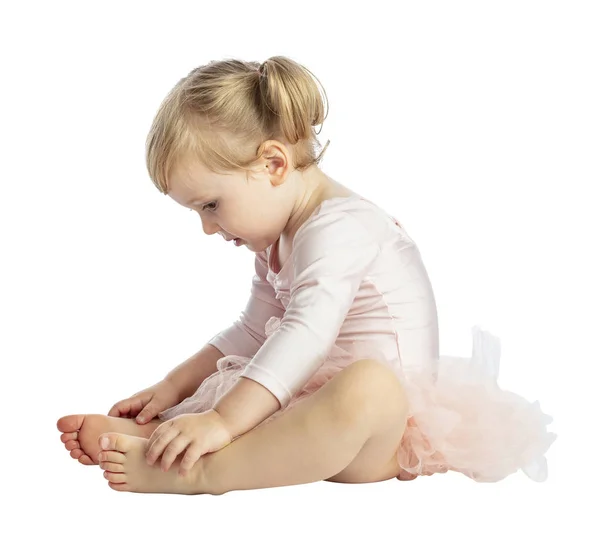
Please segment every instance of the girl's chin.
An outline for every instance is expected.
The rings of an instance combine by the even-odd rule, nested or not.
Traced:
[[[235,245],[236,247],[240,247],[244,246],[252,250],[252,248],[250,244],[246,241],[242,239],[236,239],[235,241]]]
[[[262,244],[256,245],[255,241],[254,244],[242,239],[235,243],[235,248],[244,246],[249,250],[253,252],[258,253],[266,251],[270,245],[268,244]]]

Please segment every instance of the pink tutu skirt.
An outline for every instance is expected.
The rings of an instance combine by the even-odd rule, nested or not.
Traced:
[[[405,389],[409,404],[409,413],[404,434],[397,452],[398,465],[404,471],[397,479],[411,480],[419,476],[456,471],[478,482],[496,482],[521,469],[531,479],[541,482],[547,479],[547,465],[545,454],[557,436],[546,429],[553,419],[542,412],[538,400],[532,403],[518,395],[500,388],[497,383],[500,355],[500,340],[476,325],[472,328],[473,340],[472,358],[442,356],[426,365],[404,369],[397,374]],[[222,357],[217,363],[217,371],[204,380],[195,393],[178,404],[160,413],[159,418],[164,421],[181,414],[208,411],[235,383],[251,358],[233,355]],[[334,346],[328,358],[303,388],[292,399],[286,408],[279,410],[261,423],[268,423],[316,391],[345,367],[358,360],[368,357],[382,361],[376,351],[360,353],[357,348],[350,352]],[[279,327],[280,318],[273,317],[266,323],[267,338]]]

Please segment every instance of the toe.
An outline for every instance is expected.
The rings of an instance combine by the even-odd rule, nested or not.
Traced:
[[[126,462],[126,457],[123,453],[115,451],[109,450],[101,451],[98,457],[99,461],[105,462],[109,462],[122,464]]]
[[[111,482],[117,484],[124,483],[127,481],[127,477],[125,474],[121,473],[115,473],[108,471],[104,471],[104,477]]]
[[[71,440],[75,440],[79,437],[77,432],[65,432],[60,436],[61,442],[65,443]]]
[[[70,456],[75,459],[79,459],[82,455],[85,455],[85,453],[81,448],[77,448],[72,450],[71,449]]]
[[[99,465],[101,469],[115,473],[122,473],[126,470],[125,469],[124,465],[120,463],[105,462],[101,462]]]
[[[111,489],[118,491],[130,491],[129,485],[125,483],[117,484],[109,482],[108,484]]]
[[[70,453],[71,457],[79,461],[81,464],[86,465],[93,465],[95,464],[91,459],[82,449],[78,448],[77,449],[73,449]]]
[[[74,450],[72,449],[77,449],[81,447],[79,441],[77,440],[70,440],[64,444],[66,449],[69,451]]]
[[[82,414],[78,415],[70,415],[63,417],[58,420],[57,425],[58,430],[65,433],[70,432],[78,431],[81,427],[85,419],[85,415]]]
[[[112,450],[127,453],[131,448],[131,439],[135,438],[124,434],[116,433],[103,433],[98,437],[98,442],[102,450]]]

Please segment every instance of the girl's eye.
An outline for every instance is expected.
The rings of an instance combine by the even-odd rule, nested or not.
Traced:
[[[215,201],[212,202],[207,204],[203,206],[202,210],[206,210],[207,209],[211,211],[215,211],[217,207],[217,202]]]

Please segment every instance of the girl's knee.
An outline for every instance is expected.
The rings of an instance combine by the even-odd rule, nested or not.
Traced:
[[[386,388],[390,386],[402,389],[401,382],[391,368],[378,361],[369,359],[362,359],[353,363],[343,370],[350,379],[354,380],[359,387],[364,389],[384,387]]]
[[[388,415],[391,406],[398,410],[398,415],[408,411],[408,404],[404,388],[398,377],[391,368],[375,360],[364,359],[353,363],[342,371],[340,375],[345,374],[347,381],[347,386],[356,406],[363,406],[371,411],[375,409],[385,410]]]

